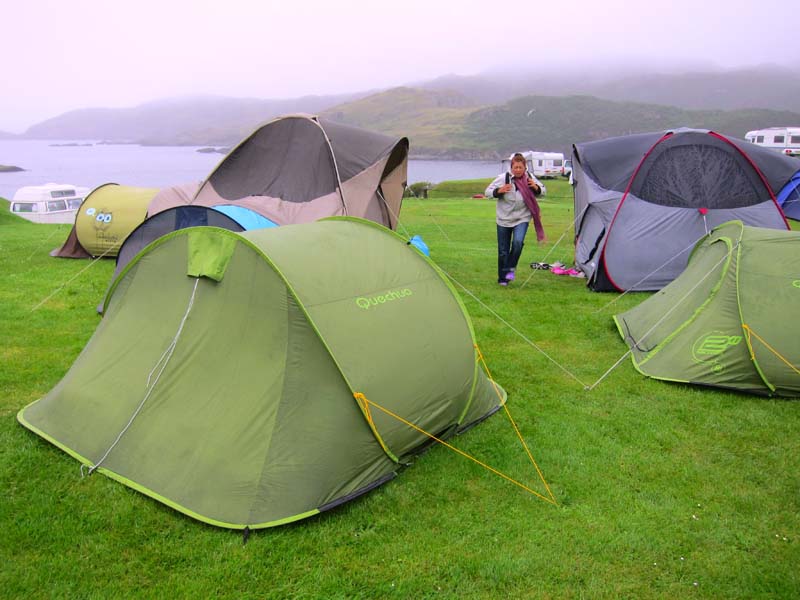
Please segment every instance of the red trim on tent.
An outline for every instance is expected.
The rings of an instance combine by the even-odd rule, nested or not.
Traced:
[[[709,134],[733,146],[748,162],[756,172],[764,185],[783,220],[788,231],[791,228],[770,186],[765,177],[758,167],[750,158],[746,152],[741,149],[738,145],[729,139],[713,131],[709,131]]]
[[[615,213],[608,228],[608,232],[606,235],[606,239],[601,252],[600,260],[603,269],[610,283],[619,291],[625,291],[614,282],[605,263],[605,251],[614,223],[634,181],[643,163],[652,152],[657,145],[666,139],[672,136],[674,132],[668,132],[653,144],[649,150],[645,153],[636,168],[628,183]]]
[[[626,189],[609,226],[605,242],[602,249],[600,259],[604,271],[609,282],[619,291],[624,291],[616,283],[613,279],[606,265],[605,258],[605,250],[615,221],[638,173],[644,162],[659,143],[672,136],[674,132],[669,132],[657,141],[643,156],[627,185]],[[706,133],[732,146],[740,153],[756,172],[770,196],[786,226],[787,230],[791,228],[770,186],[765,177],[758,167],[747,154],[739,146],[729,139],[724,136],[710,130]]]

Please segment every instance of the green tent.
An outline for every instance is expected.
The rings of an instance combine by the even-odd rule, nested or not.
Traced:
[[[69,372],[49,394],[18,412],[19,422],[87,465],[201,521],[228,528],[269,527],[308,517],[349,500],[392,478],[410,455],[425,447],[431,439],[397,417],[444,439],[493,414],[505,400],[505,393],[479,370],[471,322],[457,294],[434,264],[393,232],[371,222],[338,217],[313,223],[239,233],[211,227],[181,229],[152,242],[118,275],[105,301],[105,318]]]
[[[686,269],[677,279],[633,309],[615,317],[620,334],[630,347],[634,365],[642,374],[659,379],[721,387],[753,393],[791,397],[800,396],[800,327],[796,316],[800,313],[800,232],[777,230],[745,226],[741,221],[730,221],[717,227],[696,245]]]

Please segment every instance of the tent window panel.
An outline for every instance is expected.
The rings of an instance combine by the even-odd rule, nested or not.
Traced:
[[[248,196],[267,196],[298,203],[307,202],[335,191],[337,184],[329,149],[319,128],[309,120],[292,118],[267,124],[231,153],[210,177],[210,182],[221,197],[229,201],[239,200]]]
[[[688,144],[669,148],[655,155],[646,167],[641,170],[632,190],[639,197],[654,204],[684,208],[737,208],[758,204],[769,198],[768,192],[760,182],[752,168],[743,157],[725,148],[710,145]]]

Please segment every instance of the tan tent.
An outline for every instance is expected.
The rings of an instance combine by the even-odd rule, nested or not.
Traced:
[[[396,226],[407,176],[408,140],[384,135],[310,115],[290,115],[273,120],[259,127],[228,154],[201,185],[191,203],[207,206],[233,205],[248,208],[280,225],[310,222],[326,216],[356,216],[376,222],[392,229]],[[156,198],[148,209],[148,214],[154,214],[173,206],[174,198]]]
[[[148,207],[147,216],[150,217],[167,209],[179,206],[191,204],[200,187],[201,182],[191,182],[177,185],[160,190],[153,198]]]

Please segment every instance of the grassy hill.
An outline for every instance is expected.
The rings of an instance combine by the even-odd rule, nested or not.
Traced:
[[[569,152],[572,143],[637,132],[654,131],[684,126],[712,129],[742,138],[746,131],[779,123],[800,122],[800,113],[765,109],[715,110],[689,110],[671,106],[604,100],[589,96],[527,96],[516,98],[502,105],[472,106],[466,97],[452,92],[398,88],[332,108],[324,113],[330,118],[388,133],[408,136],[411,141],[412,154],[416,156],[469,159],[475,158],[496,159],[518,149],[531,149]]]

